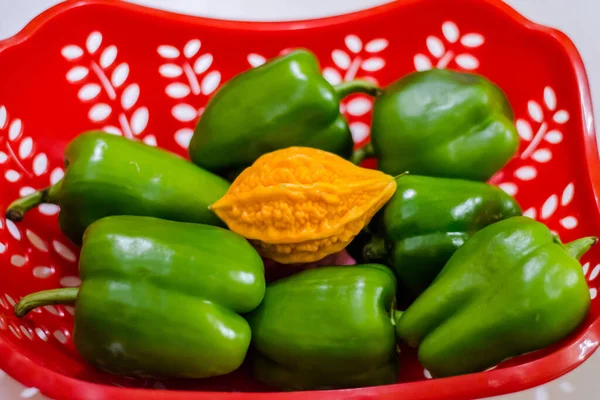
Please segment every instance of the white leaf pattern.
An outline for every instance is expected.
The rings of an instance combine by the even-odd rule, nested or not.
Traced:
[[[385,49],[388,46],[389,42],[385,39],[374,39],[367,43],[365,47],[365,50],[370,53],[378,53]]]
[[[2,164],[6,162],[8,158],[8,155],[5,153],[1,151],[0,152],[0,164]]]
[[[349,125],[349,126],[353,139],[355,143],[359,143],[361,142],[368,137],[370,129],[368,125],[362,122],[354,122]]]
[[[16,182],[21,178],[21,174],[18,172],[12,169],[10,169],[5,172],[5,179],[10,182],[12,183]]]
[[[461,37],[460,41],[463,46],[471,48],[475,48],[480,46],[484,43],[485,39],[484,38],[481,34],[473,33],[469,33]]]
[[[156,147],[157,145],[157,141],[155,136],[153,135],[148,135],[144,137],[143,142],[146,144],[150,146]]]
[[[516,127],[520,137],[524,140],[529,141],[531,141],[533,137],[533,134],[531,126],[529,122],[523,119],[518,119],[516,122]]]
[[[169,97],[177,99],[183,98],[190,94],[190,90],[191,91],[189,86],[185,84],[177,82],[170,84],[164,89]]]
[[[221,79],[221,75],[219,71],[212,71],[205,76],[201,84],[202,92],[204,95],[208,95],[212,93],[219,86]]]
[[[422,54],[416,54],[414,58],[414,64],[417,71],[421,71],[428,70],[432,68],[432,64],[428,57]]]
[[[102,35],[100,32],[96,31],[91,33],[88,37],[86,41],[86,47],[88,51],[90,54],[94,54],[99,48],[102,42]]]
[[[175,64],[164,64],[159,67],[159,73],[163,76],[169,78],[173,78],[178,77],[182,75],[183,71],[181,67]]]
[[[551,130],[545,135],[544,139],[550,143],[555,144],[560,143],[562,140],[563,136],[561,132],[557,130]]]
[[[354,35],[347,35],[345,39],[345,43],[348,49],[352,52],[356,54],[360,52],[362,49],[362,42],[358,36]]]
[[[188,128],[184,128],[179,130],[175,133],[175,139],[176,143],[180,145],[182,148],[187,149],[194,133],[192,129]]]
[[[552,156],[552,153],[547,149],[538,149],[532,154],[532,158],[536,161],[540,163],[545,163],[551,160]]]
[[[385,62],[382,58],[378,57],[372,57],[367,59],[361,64],[362,69],[369,72],[373,72],[381,70],[384,66]]]
[[[557,102],[556,97],[554,90],[550,87],[545,87],[544,92],[544,101],[548,109],[552,111],[556,109]]]
[[[257,67],[264,64],[266,61],[265,57],[262,56],[258,54],[252,53],[247,56],[247,60],[250,65],[254,67]]]
[[[197,39],[192,39],[194,40],[191,40],[185,45],[184,50],[184,54],[187,59],[191,58],[197,54],[201,46],[201,42]]]
[[[116,46],[112,45],[108,47],[102,52],[100,59],[100,65],[105,69],[111,66],[115,60],[117,55],[117,50]]]
[[[337,49],[332,52],[332,58],[334,62],[339,68],[343,70],[347,70],[349,67],[351,62],[350,58],[346,52],[342,50]]]
[[[519,168],[514,172],[514,173],[516,177],[522,180],[526,181],[534,179],[537,175],[537,173],[536,169],[530,166],[524,166]]]
[[[139,107],[133,114],[131,118],[131,128],[134,134],[138,135],[143,132],[147,125],[149,120],[149,110],[145,107]]]
[[[371,101],[363,97],[358,97],[351,100],[347,103],[346,108],[348,114],[355,116],[363,116],[371,110],[372,105]]]
[[[194,72],[197,74],[201,74],[208,70],[212,64],[213,60],[213,58],[212,54],[205,54],[197,58],[194,64]]]
[[[139,97],[140,89],[138,84],[131,84],[124,90],[121,97],[121,101],[122,107],[126,110],[128,110],[135,105]]]
[[[33,169],[35,176],[39,176],[46,172],[48,164],[48,159],[45,153],[39,153],[34,157],[33,164]]]
[[[18,138],[19,138],[22,132],[22,123],[20,119],[15,119],[10,125],[9,129],[9,133],[8,136],[10,141],[14,141]]]
[[[479,61],[473,56],[469,54],[460,54],[456,56],[455,60],[458,65],[463,68],[467,70],[473,70],[478,68],[479,66]]]
[[[188,122],[194,120],[198,116],[197,112],[195,108],[188,104],[182,103],[184,104],[179,104],[173,107],[172,114],[174,118],[182,122]]]
[[[83,101],[87,101],[91,100],[95,98],[100,94],[101,88],[98,84],[92,83],[90,83],[82,86],[78,93],[78,98]]]
[[[543,119],[543,113],[540,105],[536,102],[532,100],[531,99],[528,103],[528,112],[530,116],[534,121],[539,122],[541,123]]]
[[[7,114],[6,107],[4,106],[0,106],[0,129],[2,129],[5,127],[7,120]]]
[[[556,195],[551,195],[545,202],[542,207],[541,214],[541,219],[547,219],[551,216],[553,215],[557,208],[558,203],[558,199]]]
[[[128,64],[124,63],[122,63],[117,66],[113,72],[111,79],[112,85],[118,88],[119,87],[125,82],[128,77],[129,73],[129,68]]]
[[[32,151],[33,145],[33,141],[31,137],[25,137],[21,142],[19,146],[19,157],[20,159],[24,159],[30,155]]]
[[[437,58],[441,58],[445,52],[445,48],[443,43],[438,37],[434,36],[428,36],[426,40],[426,43],[427,47],[431,54]]]
[[[179,57],[180,53],[178,49],[172,46],[168,45],[160,45],[157,50],[159,54],[160,55],[164,58],[169,59],[174,59]]]
[[[66,75],[66,78],[69,82],[74,83],[80,81],[86,77],[89,73],[89,69],[85,67],[81,66],[76,66],[69,70]]]
[[[326,80],[332,85],[336,85],[342,82],[342,78],[340,74],[337,70],[333,68],[328,67],[323,70],[323,75]]]
[[[553,119],[556,122],[561,124],[566,123],[569,119],[569,114],[567,111],[563,110],[559,110],[554,114]]]
[[[444,35],[445,38],[451,43],[456,43],[459,37],[459,31],[457,25],[453,22],[449,21],[442,23],[442,31]]]
[[[565,206],[571,203],[572,200],[574,195],[574,185],[573,183],[569,183],[565,188],[562,194],[561,201],[561,205]]]
[[[64,46],[60,53],[68,60],[74,60],[82,56],[83,54],[83,50],[78,46],[72,45]]]
[[[93,106],[90,110],[88,114],[89,119],[95,122],[102,121],[109,117],[112,111],[111,107],[108,104],[100,103]]]

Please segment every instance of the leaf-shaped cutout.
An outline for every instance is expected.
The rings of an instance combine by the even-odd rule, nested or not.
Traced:
[[[185,149],[187,149],[194,133],[193,129],[188,128],[184,128],[177,131],[174,136],[175,142],[180,146]]]
[[[143,140],[144,143],[150,146],[152,146],[156,147],[157,145],[157,140],[155,136],[153,135],[147,135]]]
[[[426,44],[429,51],[433,56],[437,58],[441,58],[443,55],[445,51],[445,47],[443,43],[438,37],[434,36],[428,36],[426,40]]]
[[[362,62],[361,67],[364,70],[369,72],[373,72],[381,70],[384,66],[385,62],[382,58],[378,57],[372,57],[367,59]]]
[[[30,155],[32,151],[33,147],[33,141],[31,137],[26,137],[21,141],[19,146],[18,153],[20,159],[24,159]]]
[[[448,42],[452,43],[456,43],[458,39],[460,34],[459,30],[457,26],[454,22],[450,21],[447,21],[442,24],[442,31],[444,36]]]
[[[179,57],[180,53],[178,49],[173,46],[167,45],[159,45],[157,49],[158,54],[162,57],[168,59],[174,59]]]
[[[122,136],[122,132],[121,129],[115,126],[109,126],[111,125],[103,127],[103,131],[107,133],[119,136]]]
[[[480,46],[484,43],[485,39],[484,38],[481,34],[475,33],[470,33],[463,35],[460,40],[462,45],[466,47],[472,48],[476,48]]]
[[[547,219],[553,215],[557,208],[558,202],[558,198],[555,194],[551,196],[544,202],[544,203],[541,210],[541,219]]]
[[[2,129],[5,127],[7,120],[7,111],[5,106],[0,106],[0,129]]]
[[[312,262],[342,250],[363,228],[394,193],[396,186],[394,178],[376,170],[361,168],[334,154],[311,148],[299,147],[290,147],[263,155],[250,167],[240,174],[223,197],[210,207],[232,230],[249,239],[263,256],[282,263]]]
[[[201,83],[201,90],[204,95],[208,95],[215,91],[219,85],[221,80],[221,75],[219,71],[213,71],[205,75]]]
[[[534,179],[537,175],[537,171],[534,167],[530,166],[523,166],[519,168],[514,172],[515,176],[521,180],[526,181]]]
[[[188,41],[184,47],[184,51],[183,51],[186,58],[191,58],[197,54],[201,46],[201,42],[197,39],[193,39],[193,40]]]
[[[526,120],[522,119],[518,119],[516,122],[516,127],[520,137],[524,140],[529,141],[531,141],[533,137],[533,132],[530,123]]]
[[[62,168],[58,167],[51,172],[50,177],[50,182],[52,185],[57,183],[59,181],[64,177],[64,171]]]
[[[326,80],[332,85],[336,85],[342,82],[342,78],[339,72],[335,69],[330,67],[326,67],[323,71],[323,75]]]
[[[93,31],[88,37],[86,41],[86,48],[88,51],[88,53],[93,54],[97,51],[100,46],[102,42],[102,34],[97,31]]]
[[[93,106],[88,113],[88,116],[91,121],[98,122],[102,121],[109,117],[112,111],[111,107],[108,104],[100,103]]]
[[[415,68],[417,71],[421,71],[428,70],[432,68],[432,64],[430,60],[426,55],[420,54],[416,54],[414,57],[414,64]]]
[[[562,194],[561,199],[561,204],[564,206],[568,205],[572,201],[574,194],[574,185],[573,183],[569,183],[565,188]]]
[[[335,64],[341,69],[343,70],[347,70],[349,68],[351,61],[349,56],[346,52],[342,50],[337,49],[332,51],[332,59]]]
[[[7,181],[13,183],[17,181],[21,178],[21,174],[18,172],[12,169],[10,169],[6,171],[4,176]]]
[[[114,70],[111,77],[111,81],[114,87],[118,88],[119,87],[125,82],[128,77],[129,73],[129,67],[127,63],[120,63]]]
[[[43,252],[48,252],[48,244],[42,239],[34,232],[27,228],[26,232],[26,236],[34,247]]]
[[[51,268],[46,266],[37,266],[33,269],[32,273],[34,277],[41,279],[45,279],[49,277],[54,273],[54,269]],[[42,333],[44,338],[45,337],[46,337],[45,333],[39,328],[36,328],[36,332],[39,337]],[[37,330],[40,329],[39,331]]]
[[[538,149],[533,153],[531,157],[536,161],[540,163],[545,163],[551,160],[552,156],[552,153],[547,149]]]
[[[533,219],[536,219],[537,215],[537,213],[535,209],[534,208],[530,208],[523,212],[523,216]]]
[[[22,133],[22,121],[19,119],[14,119],[11,123],[9,128],[8,137],[10,141],[14,141],[20,137]]]
[[[144,131],[147,126],[149,119],[149,113],[148,108],[144,107],[139,107],[133,114],[131,118],[131,127],[132,131],[135,135],[139,135],[140,133]]]
[[[43,174],[47,171],[48,163],[48,159],[45,153],[40,153],[34,157],[33,164],[33,171],[36,176],[39,176]]]
[[[368,42],[365,47],[365,50],[370,53],[378,53],[385,49],[389,44],[388,40],[381,38],[377,39],[375,39]]]
[[[94,83],[88,83],[90,84],[83,85],[78,92],[78,98],[83,101],[87,101],[91,100],[95,98],[100,94],[101,88],[98,84]]]
[[[100,57],[100,63],[101,67],[105,69],[111,66],[115,60],[117,55],[117,49],[115,45],[110,45],[112,46],[107,47],[102,53]]]
[[[265,57],[255,53],[252,53],[248,54],[247,59],[248,63],[253,67],[257,67],[264,64],[266,61]]]
[[[69,82],[74,83],[79,81],[85,78],[89,73],[89,72],[88,68],[81,66],[77,66],[72,68],[66,73],[66,78]]]
[[[193,120],[197,118],[198,114],[196,109],[190,105],[185,103],[176,105],[172,109],[172,113],[173,117],[179,121],[184,122],[188,122]]]
[[[57,253],[64,259],[71,262],[76,262],[77,258],[75,254],[68,246],[57,240],[53,240],[52,242],[52,246],[54,249],[56,253]]]
[[[164,89],[166,93],[169,97],[178,99],[186,97],[190,92],[191,91],[189,86],[185,84],[177,82],[170,84]]]
[[[460,54],[456,56],[455,61],[460,67],[466,70],[473,70],[478,68],[479,66],[479,62],[477,58],[472,55],[468,54]]]
[[[547,86],[544,90],[544,102],[549,110],[554,111],[556,108],[556,96],[554,91],[551,87]]]
[[[83,51],[79,46],[73,45],[69,45],[64,47],[61,49],[61,55],[68,60],[73,60],[77,59],[83,55]]]
[[[39,212],[44,215],[50,216],[55,215],[60,211],[60,207],[58,205],[52,204],[42,204],[38,206],[38,208]]]
[[[36,191],[35,190],[35,189],[31,187],[27,186],[23,186],[19,191],[19,195],[22,196],[26,196]],[[0,224],[0,229],[1,227],[1,222]]]
[[[355,54],[360,52],[362,49],[363,44],[361,40],[358,36],[354,35],[349,35],[345,37],[345,43],[348,49]]]
[[[530,116],[534,121],[539,122],[541,123],[543,119],[543,112],[541,106],[535,101],[531,100],[529,101],[528,102],[528,112]]]
[[[571,216],[568,216],[563,218],[559,221],[562,226],[566,229],[573,229],[578,226],[578,221],[575,217]]]
[[[6,226],[10,234],[15,240],[20,241],[21,239],[21,232],[14,222],[7,219],[6,222]],[[7,299],[11,302],[12,305],[14,305],[14,301],[10,301],[13,299],[8,299],[7,295]]]
[[[349,101],[346,106],[346,110],[350,115],[357,116],[363,116],[371,110],[372,106],[372,102],[367,98],[360,96],[362,97],[357,97]]]
[[[178,77],[182,75],[183,71],[181,67],[175,64],[169,63],[165,64],[164,64],[159,67],[159,72],[163,77],[172,78]]]
[[[122,106],[125,110],[128,110],[135,105],[139,97],[140,91],[139,85],[134,83],[126,87],[122,94],[121,98],[121,102]]]
[[[555,144],[559,143],[562,141],[563,137],[562,133],[558,130],[550,130],[544,137],[545,140],[550,143]]]
[[[588,281],[592,281],[596,279],[600,273],[600,264],[597,264],[592,270],[588,279]]]
[[[566,123],[569,119],[569,113],[565,110],[559,110],[554,114],[553,119],[556,122],[562,124]]]
[[[498,185],[503,191],[512,196],[516,195],[518,191],[518,188],[516,184],[509,182],[505,182]]]
[[[6,162],[8,158],[8,155],[4,152],[0,151],[0,164],[2,164]]]
[[[349,126],[352,136],[353,139],[355,143],[360,143],[366,139],[369,135],[370,129],[368,125],[362,122],[354,122],[349,125]]]
[[[207,71],[212,64],[213,60],[213,58],[212,54],[208,53],[200,56],[195,62],[193,68],[195,73],[199,75]]]

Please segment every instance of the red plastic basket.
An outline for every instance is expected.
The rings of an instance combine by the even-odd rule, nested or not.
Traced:
[[[541,220],[566,240],[600,233],[600,162],[596,145],[589,88],[581,58],[570,40],[558,31],[533,24],[502,3],[489,0],[442,0],[400,1],[348,15],[305,21],[274,23],[234,22],[190,17],[107,0],[84,0],[60,4],[35,19],[18,35],[0,43],[0,201],[2,210],[16,197],[59,180],[63,174],[62,153],[67,142],[84,130],[99,128],[185,155],[192,131],[208,99],[227,79],[294,47],[312,49],[321,61],[324,77],[333,82],[367,77],[385,85],[412,71],[434,67],[471,70],[489,77],[506,92],[515,110],[518,130],[522,139],[519,154],[491,181],[516,197],[528,216]],[[551,348],[507,361],[491,371],[444,379],[431,379],[417,362],[414,351],[402,349],[399,384],[340,391],[276,393],[253,381],[244,367],[229,376],[209,380],[177,381],[134,380],[104,374],[87,365],[77,354],[72,344],[73,307],[46,307],[21,320],[12,316],[11,307],[21,296],[42,289],[78,285],[77,270],[78,250],[58,231],[56,206],[42,205],[17,225],[0,218],[0,368],[27,386],[35,386],[48,396],[57,399],[293,399],[365,399],[372,398],[451,399],[478,398],[516,391],[547,382],[578,366],[598,348],[600,332],[598,290],[600,267],[600,248],[592,249],[582,261],[593,301],[589,317],[577,332]],[[358,146],[368,141],[371,101],[357,94],[342,104]]]

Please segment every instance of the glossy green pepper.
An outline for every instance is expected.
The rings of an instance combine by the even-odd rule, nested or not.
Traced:
[[[386,266],[372,264],[366,265],[335,267],[325,267],[304,271],[268,285],[264,299],[260,306],[247,316],[253,333],[252,344],[258,354],[253,363],[254,374],[261,381],[284,390],[306,390],[322,388],[337,388],[382,385],[396,382],[395,334],[391,316],[396,289],[396,282],[392,272]]]
[[[527,217],[515,216],[487,226],[478,232],[455,252],[433,283],[396,321],[397,336],[411,345],[419,347],[418,354],[421,364],[437,377],[450,376],[482,371],[506,359],[546,347],[566,337],[584,320],[590,307],[590,293],[578,259],[596,242],[596,238],[583,238],[565,245],[543,224]]]
[[[383,262],[394,270],[398,278],[413,294],[418,295],[429,286],[454,252],[461,246],[476,232],[486,226],[503,219],[521,214],[521,210],[517,202],[502,190],[486,183],[455,179],[408,175],[397,180],[397,191],[373,223],[380,226],[374,228],[381,236],[375,235],[359,252],[361,262]]]
[[[485,181],[503,167],[513,156],[518,148],[519,137],[513,122],[513,113],[507,99],[501,90],[487,79],[477,75],[436,69],[409,74],[383,90],[374,102],[371,136],[375,155],[379,160],[378,168],[393,176],[407,171],[412,174]]]
[[[202,169],[180,157],[167,151],[117,136],[98,131],[91,131],[78,136],[70,142],[65,151],[65,175],[62,180],[48,188],[33,193],[12,203],[7,209],[6,217],[13,221],[20,221],[28,210],[42,203],[52,203],[60,205],[59,224],[61,229],[75,244],[80,244],[84,230],[88,225],[102,217],[113,215],[133,215],[150,216],[179,221],[218,225],[223,225],[219,218],[207,208],[224,195],[229,187],[229,183],[220,177]]]
[[[353,140],[346,121],[340,113],[340,100],[347,95],[360,92],[374,95],[378,89],[374,84],[364,81],[345,82],[334,87],[323,78],[317,60],[313,54],[305,50],[297,50],[273,59],[261,66],[239,74],[223,85],[208,103],[197,125],[189,147],[190,159],[198,165],[211,171],[222,173],[251,165],[257,158],[266,153],[291,146],[308,146],[331,152],[346,158],[352,154]]]
[[[258,254],[244,238],[226,229],[206,225],[169,221],[150,217],[114,216],[95,221],[85,232],[79,267],[82,283],[80,289],[66,288],[37,293],[24,297],[15,307],[16,315],[22,316],[35,307],[53,304],[76,304],[75,316],[74,343],[81,356],[95,366],[109,372],[127,376],[200,378],[226,374],[238,368],[245,358],[251,339],[250,326],[240,314],[253,310],[262,300],[265,292],[264,267]]]

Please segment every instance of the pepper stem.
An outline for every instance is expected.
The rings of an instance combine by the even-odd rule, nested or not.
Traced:
[[[570,255],[578,260],[595,244],[599,241],[597,237],[589,236],[591,237],[586,237],[575,240],[564,245]]]
[[[363,249],[363,256],[366,262],[373,262],[380,261],[386,259],[388,255],[388,251],[386,242],[383,237],[373,237],[369,243],[367,243]]]
[[[375,84],[371,82],[364,80],[355,80],[351,81],[343,82],[333,87],[338,96],[340,100],[347,96],[351,94],[357,93],[361,93],[366,94],[370,96],[377,96],[380,92],[380,88]]]
[[[59,289],[49,290],[31,294],[24,297],[15,305],[14,310],[17,317],[22,317],[24,316],[34,309],[42,306],[58,304],[74,304],[76,300],[79,290],[78,288],[63,288]]]
[[[6,218],[14,222],[19,222],[23,219],[26,212],[35,207],[43,203],[57,204],[58,200],[58,192],[60,187],[61,181],[60,181],[55,184],[42,190],[36,191],[30,194],[20,198],[11,203],[8,207],[5,214]]]
[[[359,149],[355,150],[350,158],[350,160],[353,164],[358,165],[359,165],[366,159],[374,157],[375,155],[374,149],[372,143],[369,143]]]

